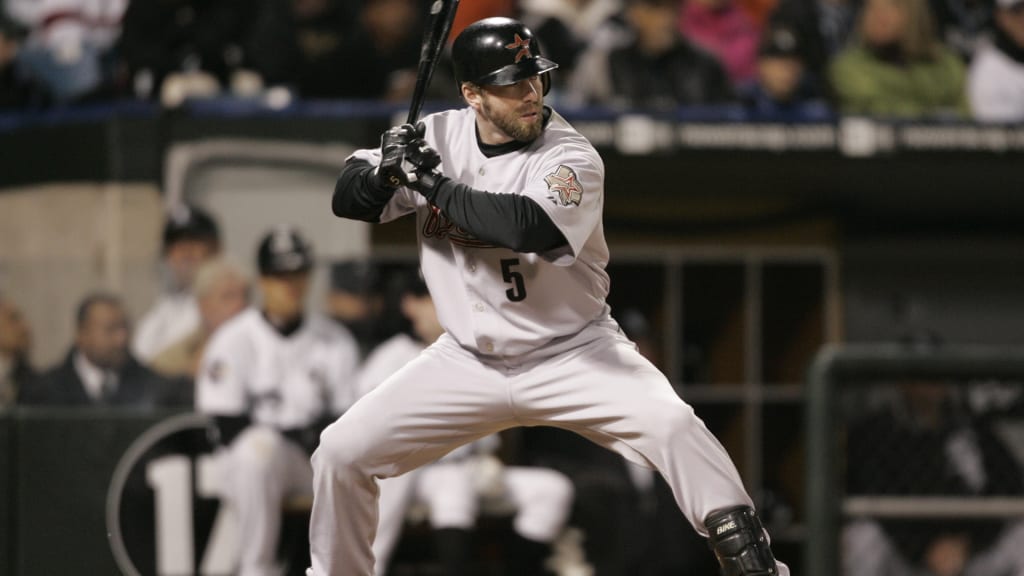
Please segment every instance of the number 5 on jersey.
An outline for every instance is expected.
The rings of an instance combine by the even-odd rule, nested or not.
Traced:
[[[518,266],[520,262],[518,258],[510,258],[500,260],[503,279],[506,283],[511,283],[512,287],[506,290],[506,295],[509,301],[514,302],[519,302],[526,298],[526,291],[524,278],[521,272],[513,269],[514,266]]]

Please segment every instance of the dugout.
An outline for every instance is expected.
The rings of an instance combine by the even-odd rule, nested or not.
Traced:
[[[936,330],[951,345],[1021,345],[1019,318],[1024,317],[1024,242],[1019,223],[1024,214],[1024,127],[958,123],[904,123],[855,118],[766,119],[749,117],[734,109],[695,109],[663,114],[577,110],[562,112],[599,147],[608,173],[605,224],[612,253],[613,310],[637,309],[649,319],[665,371],[727,446],[756,497],[772,507],[771,524],[779,554],[798,570],[815,529],[804,457],[809,430],[805,425],[806,373],[820,347],[830,344],[890,342],[918,329]],[[266,204],[274,186],[292,187],[288,210],[308,214],[328,195],[337,163],[354,147],[371,146],[404,109],[375,103],[299,103],[280,111],[245,101],[215,98],[168,112],[145,103],[102,105],[0,118],[0,287],[25,307],[38,335],[36,364],[49,365],[69,342],[71,307],[84,286],[106,285],[124,293],[129,307],[138,314],[154,294],[153,265],[158,246],[155,234],[166,201],[179,197],[211,203],[220,210],[263,205],[260,218],[279,214],[280,204]],[[0,490],[1,569],[15,570],[20,549],[40,551],[45,533],[24,522],[17,492],[26,485],[21,459],[40,449],[18,427],[30,425],[16,412],[0,418]],[[412,227],[401,224],[334,231],[323,221],[310,219],[322,271],[336,259],[370,254],[394,265],[415,259]],[[124,439],[143,428],[143,420],[100,415],[80,426],[127,426]],[[251,260],[246,242],[262,219],[228,231],[243,261]],[[32,474],[33,490],[43,490],[48,479]],[[52,561],[88,560],[69,553]]]

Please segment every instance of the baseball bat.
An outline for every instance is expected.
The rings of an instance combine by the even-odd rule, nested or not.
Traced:
[[[421,51],[416,82],[406,123],[415,124],[420,115],[426,89],[430,82],[439,56],[444,48],[452,26],[459,0],[435,0],[431,6],[430,17],[421,46]]]

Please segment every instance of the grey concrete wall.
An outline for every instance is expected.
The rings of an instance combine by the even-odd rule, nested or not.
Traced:
[[[70,183],[2,190],[0,194],[0,289],[20,305],[31,323],[35,338],[33,359],[39,367],[58,361],[69,346],[73,329],[73,311],[82,297],[91,290],[112,290],[123,295],[131,312],[138,315],[156,294],[155,265],[162,219],[162,208],[156,187],[142,184],[123,185],[86,183]]]

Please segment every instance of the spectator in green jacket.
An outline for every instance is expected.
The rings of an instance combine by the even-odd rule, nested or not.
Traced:
[[[831,64],[830,74],[837,94],[841,111],[845,113],[893,117],[964,116],[967,110],[965,94],[965,70],[961,59],[937,40],[933,18],[926,0],[867,0],[860,17],[855,38],[849,47],[842,51]]]

